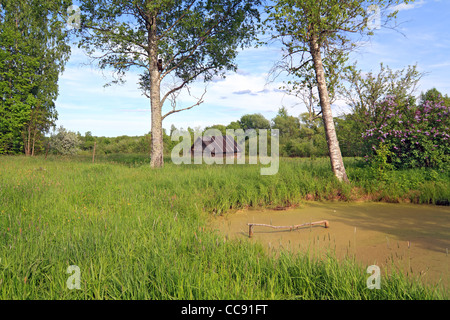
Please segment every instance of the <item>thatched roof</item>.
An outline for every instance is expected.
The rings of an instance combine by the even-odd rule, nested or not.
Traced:
[[[222,155],[230,154],[234,154],[241,153],[241,149],[238,144],[232,136],[214,136],[210,137],[206,136],[207,137],[199,137],[194,143],[191,148],[191,152],[195,152],[194,147],[201,144],[201,152],[207,151],[213,155],[224,154]]]

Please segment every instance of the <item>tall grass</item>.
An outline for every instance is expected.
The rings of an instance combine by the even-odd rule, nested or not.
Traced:
[[[251,206],[278,206],[298,203],[309,196],[319,199],[350,199],[356,187],[368,193],[368,183],[361,168],[351,162],[348,168],[350,179],[354,175],[355,185],[343,186],[333,178],[327,161],[294,160],[286,159],[281,162],[279,175],[261,176],[258,166],[228,165],[176,166],[169,163],[162,169],[149,169],[147,157],[133,155],[97,159],[94,165],[89,158],[49,158],[1,157],[0,162],[0,298],[5,299],[324,299],[427,299],[446,298],[444,290],[424,286],[400,275],[393,274],[383,282],[383,290],[370,290],[366,288],[367,275],[364,268],[351,261],[339,261],[331,255],[326,259],[314,259],[306,253],[297,255],[285,252],[275,257],[269,254],[259,245],[246,241],[230,240],[206,227],[208,214],[219,214],[231,208]],[[81,273],[81,290],[68,290],[66,282],[70,275],[65,272],[70,264],[79,266]],[[437,189],[432,195],[448,196],[448,190],[441,190],[438,181],[448,187],[448,180],[428,181],[420,182]],[[394,186],[400,197],[409,196],[410,191]],[[420,198],[424,194],[419,182],[416,189]],[[423,196],[425,203],[430,199]]]

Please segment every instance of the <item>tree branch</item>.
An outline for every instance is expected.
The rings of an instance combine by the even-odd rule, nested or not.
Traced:
[[[113,37],[118,36],[114,31],[110,29],[106,29],[98,27],[92,26],[88,26],[87,28],[100,32]],[[149,48],[141,43],[135,41],[134,42],[132,38],[128,37],[126,37],[126,41],[136,46],[141,48],[147,53],[149,52]]]
[[[174,109],[171,111],[170,111],[163,116],[162,115],[162,120],[163,120],[168,116],[172,114],[177,113],[183,111],[189,110],[203,103],[203,97],[204,97],[206,93],[206,88],[204,92],[202,95],[195,104],[190,106],[190,107],[185,108],[176,110],[174,105]]]
[[[178,68],[188,59],[192,56],[194,55],[196,49],[205,41],[207,37],[220,22],[221,21],[219,21],[208,30],[206,32],[204,36],[200,38],[198,42],[189,50],[188,50],[184,52],[189,52],[189,54],[181,58],[181,60],[174,66],[165,72],[160,76],[160,80],[162,81],[167,75],[173,71]],[[176,55],[168,62],[165,64],[167,65],[173,62],[176,56]]]

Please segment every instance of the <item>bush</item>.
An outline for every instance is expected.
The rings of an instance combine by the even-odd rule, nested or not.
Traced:
[[[372,127],[363,133],[363,137],[373,150],[372,154],[366,157],[374,160],[378,156],[380,147],[386,148],[387,145],[389,149],[381,151],[396,168],[404,168],[427,167],[443,169],[448,167],[450,154],[449,133],[450,120],[449,116],[450,112],[450,106],[446,106],[443,101],[425,101],[415,107],[410,101],[398,103],[391,97],[384,100],[376,109],[375,115],[371,122]]]
[[[50,138],[50,145],[53,152],[58,154],[67,155],[75,155],[79,151],[79,147],[81,143],[76,133],[68,131],[62,126],[58,130],[58,134],[52,134]]]

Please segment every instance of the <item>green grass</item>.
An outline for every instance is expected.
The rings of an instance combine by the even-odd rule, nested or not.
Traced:
[[[189,165],[175,166],[168,161],[163,169],[150,169],[148,155],[114,155],[96,158],[95,165],[90,157],[58,158],[0,157],[0,299],[447,299],[447,293],[441,288],[424,287],[421,283],[397,273],[383,278],[382,290],[367,290],[365,268],[351,260],[337,261],[332,254],[324,259],[315,259],[311,253],[297,254],[282,252],[276,256],[268,254],[260,245],[246,241],[230,240],[206,227],[208,215],[222,213],[230,209],[252,206],[273,207],[299,203],[310,196],[317,200],[336,199],[347,201],[365,195],[374,200],[432,203],[438,198],[449,197],[449,175],[435,175],[427,171],[392,172],[387,181],[375,181],[360,163],[353,159],[345,159],[352,185],[342,185],[333,178],[327,159],[282,159],[278,175],[261,177],[258,165]],[[70,265],[79,265],[81,273],[81,290],[68,290],[66,283],[70,275],[65,272]]]

